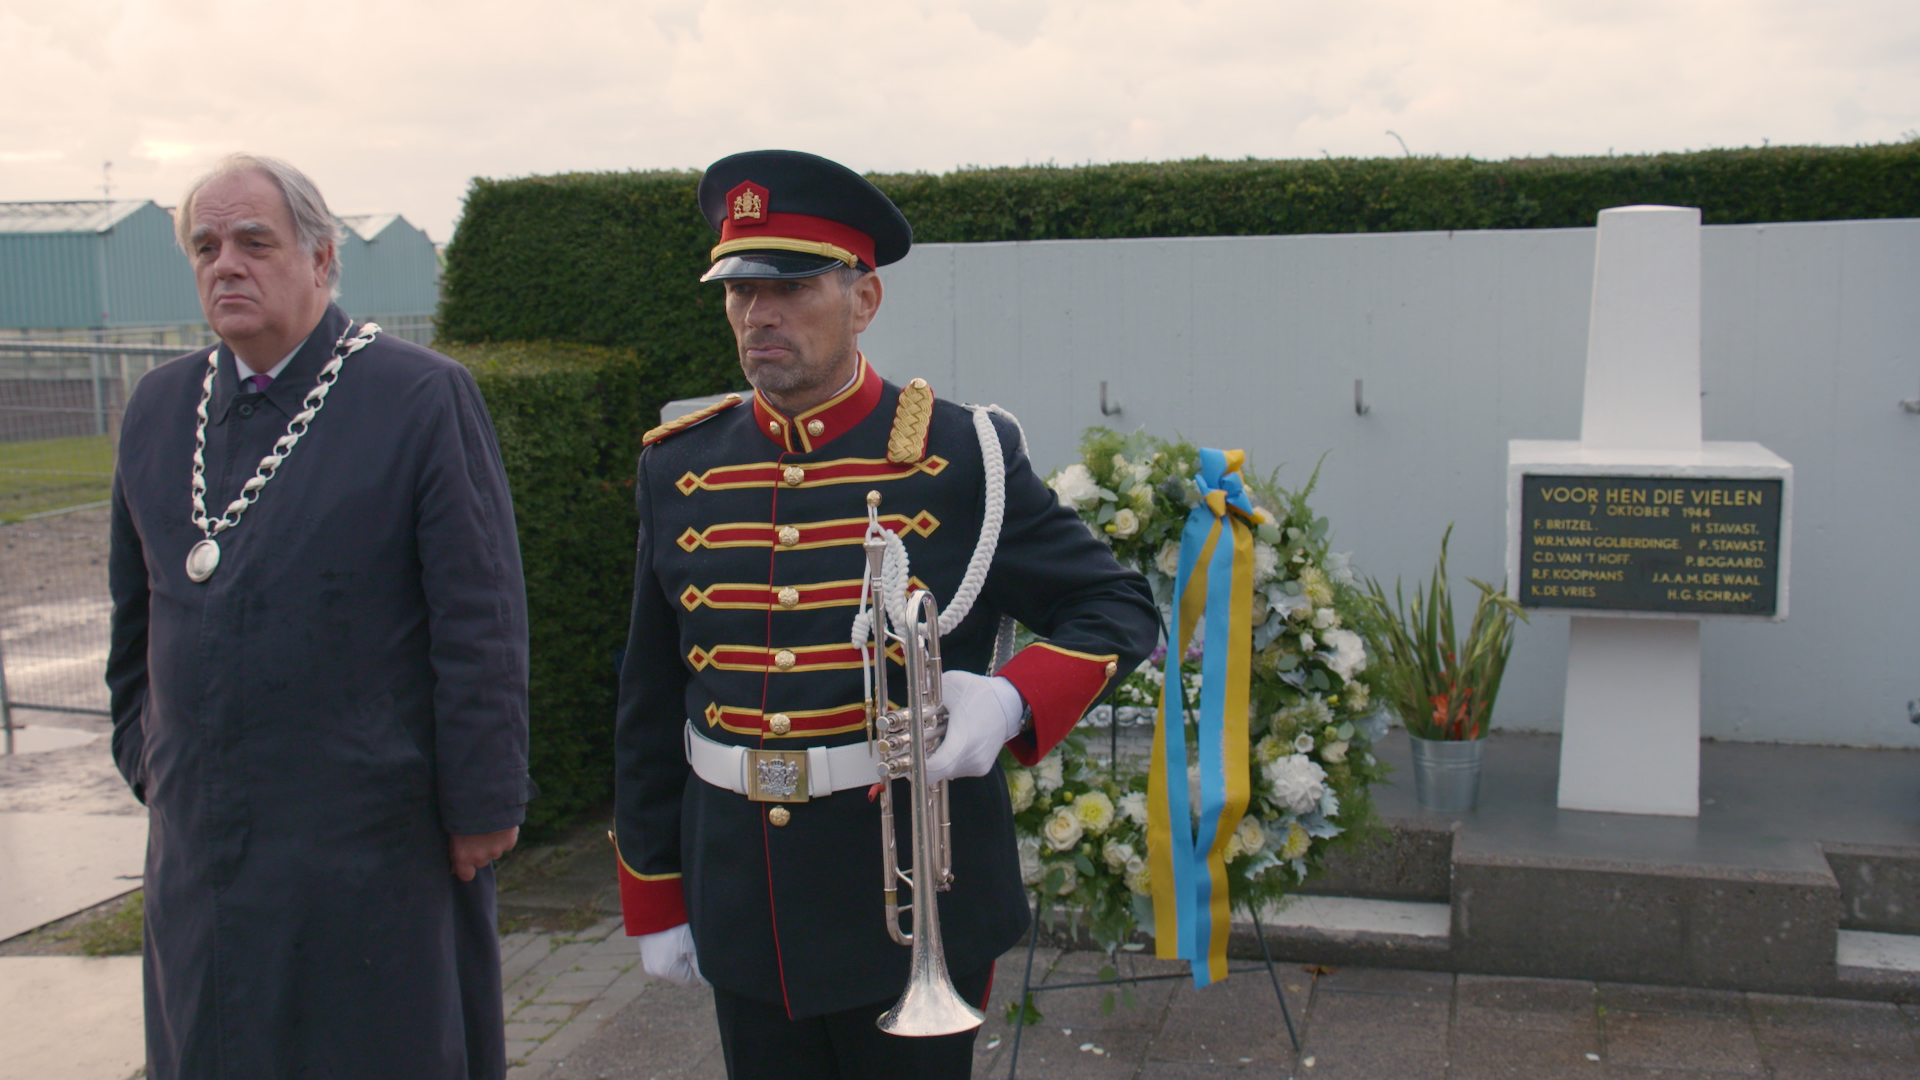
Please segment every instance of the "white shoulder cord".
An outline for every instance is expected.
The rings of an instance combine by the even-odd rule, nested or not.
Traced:
[[[970,407],[981,452],[985,484],[985,504],[979,537],[959,587],[940,613],[938,630],[943,635],[951,632],[966,617],[982,589],[996,551],[1005,513],[1005,465],[1002,449],[990,417],[993,412],[1008,417],[1020,431],[1018,421],[998,406]],[[910,575],[906,548],[896,532],[879,524],[877,509],[869,507],[868,536],[880,535],[886,544],[887,554],[878,591],[894,625],[905,622],[907,584]],[[850,640],[861,648],[866,663],[872,620],[869,608],[876,585],[864,571],[860,611],[854,620]],[[999,636],[1010,640],[1010,620],[1004,620]],[[1002,660],[996,647],[996,670]],[[1025,439],[1022,429],[1020,446],[1024,451]]]

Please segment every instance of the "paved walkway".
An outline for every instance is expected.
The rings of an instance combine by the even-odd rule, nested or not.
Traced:
[[[1198,992],[1184,979],[1138,984],[1132,1008],[1097,987],[1036,995],[1043,1019],[1023,1034],[1018,1074],[1038,1080],[1180,1080],[1227,1075],[1324,1080],[1652,1080],[1726,1080],[1913,1080],[1920,1075],[1920,1006],[1548,980],[1365,969],[1316,970],[1289,963],[1279,969],[1303,1046],[1297,1054],[1289,1043],[1270,981],[1259,968]],[[610,918],[578,934],[520,933],[503,939],[511,1080],[720,1080],[725,1077],[708,992],[677,989],[644,976],[633,944]],[[976,1078],[1005,1077],[1011,1062],[1012,1032],[1004,1011],[1019,987],[1024,948],[1002,959],[977,1051]],[[1098,954],[1041,949],[1036,955],[1035,983],[1092,981],[1106,960]],[[1124,962],[1140,975],[1180,971],[1180,965],[1134,957]]]

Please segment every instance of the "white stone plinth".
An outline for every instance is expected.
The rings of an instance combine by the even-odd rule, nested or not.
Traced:
[[[1698,619],[1647,620],[1576,617],[1571,620],[1566,698],[1558,802],[1561,809],[1684,816],[1698,816],[1700,663]]]
[[[1602,210],[1599,215],[1580,442],[1594,448],[1689,451],[1700,446],[1700,305],[1701,283],[1700,212],[1696,207],[1634,206]]]

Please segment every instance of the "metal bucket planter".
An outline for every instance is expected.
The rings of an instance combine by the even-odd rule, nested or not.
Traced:
[[[1476,804],[1486,740],[1432,740],[1410,736],[1417,801],[1422,808],[1444,812],[1461,812],[1473,810]]]

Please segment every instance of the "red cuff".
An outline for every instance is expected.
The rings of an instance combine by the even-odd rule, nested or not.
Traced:
[[[632,870],[617,853],[619,888],[626,936],[640,936],[670,929],[687,921],[680,874],[654,875],[641,875]]]
[[[1074,728],[1117,673],[1117,656],[1085,654],[1038,642],[1020,652],[994,674],[1007,678],[1019,691],[1033,715],[1033,726],[1006,745],[1022,765],[1035,765]]]

